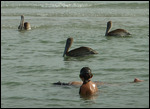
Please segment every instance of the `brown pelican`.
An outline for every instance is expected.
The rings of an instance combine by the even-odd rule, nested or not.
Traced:
[[[74,49],[70,51],[68,51],[72,44],[73,40],[73,38],[68,38],[66,42],[66,44],[63,56],[64,58],[65,55],[73,57],[82,56],[93,54],[98,54],[96,51],[88,47],[81,47]]]
[[[19,30],[30,30],[31,29],[30,24],[29,22],[25,22],[24,24],[24,17],[25,16],[21,15],[21,19],[20,24],[18,27]]]
[[[105,36],[127,36],[132,35],[130,33],[123,29],[117,29],[109,32],[109,30],[110,30],[112,25],[112,21],[108,21],[107,23],[107,27],[106,31]]]

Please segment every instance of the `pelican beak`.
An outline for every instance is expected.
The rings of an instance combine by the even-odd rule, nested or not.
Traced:
[[[66,52],[65,50],[63,56],[64,57],[66,53]]]
[[[105,36],[107,36],[107,34],[108,34],[110,29],[112,25],[112,23],[113,22],[109,21],[108,20],[107,25]]]
[[[18,29],[23,30],[24,26],[24,17],[25,16],[21,15],[21,19],[20,24],[18,28]]]
[[[63,56],[63,58],[68,51],[72,44],[73,40],[73,38],[68,38],[66,42],[66,44]]]
[[[63,57],[64,57],[68,49],[67,42],[65,48],[63,55]]]

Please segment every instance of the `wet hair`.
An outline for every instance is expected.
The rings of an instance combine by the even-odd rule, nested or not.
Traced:
[[[82,82],[86,83],[90,80],[88,79],[93,77],[93,75],[90,68],[88,67],[83,67],[80,71],[80,76],[79,74],[80,78],[84,78],[84,81]]]
[[[63,83],[59,81],[57,83],[53,83],[53,85],[71,85],[68,83]]]

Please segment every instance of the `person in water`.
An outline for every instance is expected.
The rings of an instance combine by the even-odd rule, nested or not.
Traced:
[[[68,85],[79,86],[80,84],[80,87],[79,94],[83,96],[92,95],[98,91],[97,85],[101,85],[105,84],[104,82],[96,81],[92,82],[91,79],[93,76],[93,75],[90,68],[88,67],[83,67],[80,71],[80,72],[79,76],[82,81],[74,81],[67,83],[63,83],[59,81],[60,82],[54,83],[52,84],[57,85]],[[137,78],[136,77],[132,83],[141,82],[145,80],[141,80]]]
[[[79,76],[82,81],[74,81],[66,83],[61,82],[59,81],[55,83],[52,84],[55,85],[69,85],[76,86],[80,86],[85,83],[87,82],[85,81],[90,81],[90,80],[93,76],[92,72],[91,74],[91,69],[88,67],[83,67],[80,71],[80,72]],[[95,81],[93,82],[97,85],[103,85],[104,83],[105,82]],[[90,78],[87,80],[83,78],[88,78],[83,76],[85,76],[84,72],[85,73],[89,74]]]
[[[91,79],[93,76],[93,75],[90,68],[88,67],[83,67],[80,71],[80,72],[79,76],[82,81],[75,81],[67,83],[61,83],[60,81],[56,83],[52,83],[55,85],[75,85],[73,86],[82,85],[80,87],[79,94],[84,96],[91,95],[97,92],[98,91],[97,84],[100,84],[97,82],[92,82]]]
[[[80,75],[79,76],[80,78],[83,82],[80,88],[79,93],[81,95],[87,95],[85,96],[90,95],[91,95],[97,92],[98,90],[97,86],[93,81],[92,83],[91,79],[93,76],[93,75],[90,68],[88,67],[83,67],[80,71]]]

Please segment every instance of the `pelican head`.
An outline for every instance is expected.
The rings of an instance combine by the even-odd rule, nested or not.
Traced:
[[[23,30],[24,28],[24,17],[25,16],[21,15],[21,19],[20,24],[18,27],[19,30]]]
[[[24,19],[24,15],[21,15],[21,19],[25,20]]]
[[[105,36],[107,36],[107,33],[108,35],[110,28],[111,30],[112,25],[112,21],[108,21],[107,24],[107,26]]]
[[[67,39],[65,48],[63,56],[63,58],[68,51],[72,44],[73,40],[73,38],[71,37]]]

